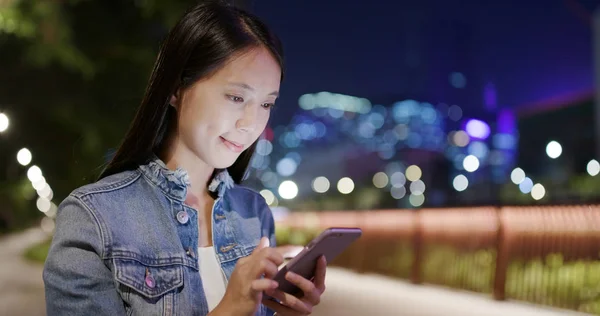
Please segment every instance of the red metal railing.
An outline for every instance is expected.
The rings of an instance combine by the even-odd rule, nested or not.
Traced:
[[[279,223],[277,232],[280,243],[290,243],[303,244],[324,229],[332,226],[357,226],[363,229],[363,237],[331,264],[362,272],[377,273],[410,280],[415,283],[434,284],[491,294],[497,299],[515,299],[600,314],[600,206],[545,206],[541,207],[490,207],[406,210],[350,211],[294,213]]]

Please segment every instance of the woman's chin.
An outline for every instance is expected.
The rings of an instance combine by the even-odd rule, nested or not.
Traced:
[[[214,158],[211,164],[215,169],[226,169],[232,166],[235,162],[239,155],[238,155],[234,157],[231,155],[221,155],[221,157],[214,157]]]

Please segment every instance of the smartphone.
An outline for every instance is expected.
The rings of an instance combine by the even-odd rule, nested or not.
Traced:
[[[363,234],[361,228],[349,228],[333,227],[327,229],[314,239],[307,245],[291,260],[279,270],[273,280],[277,281],[279,285],[278,289],[284,292],[297,296],[301,295],[302,291],[297,287],[285,279],[286,272],[291,271],[309,280],[313,280],[315,273],[318,259],[324,255],[328,263],[332,261],[349,246]]]

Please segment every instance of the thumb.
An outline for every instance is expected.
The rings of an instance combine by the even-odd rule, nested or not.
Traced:
[[[266,237],[262,237],[258,245],[253,252],[256,252],[264,248],[265,248],[269,247],[270,243],[269,239]]]

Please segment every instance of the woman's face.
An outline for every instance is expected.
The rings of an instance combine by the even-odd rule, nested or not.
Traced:
[[[179,95],[173,98],[171,103],[178,109],[178,123],[175,140],[178,153],[190,156],[183,159],[198,158],[213,168],[223,169],[231,166],[243,151],[255,142],[265,129],[270,116],[270,112],[279,92],[281,76],[280,66],[266,48],[255,48],[233,58],[221,69],[208,78],[200,80],[188,88],[181,91]]]

